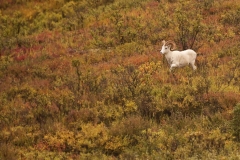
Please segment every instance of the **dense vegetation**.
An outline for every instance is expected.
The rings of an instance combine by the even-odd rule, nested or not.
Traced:
[[[240,1],[234,0],[136,0],[8,0],[0,2],[0,128],[0,159],[142,159],[240,159],[240,26]],[[169,67],[165,59],[158,51],[163,39],[175,41],[179,50],[192,48],[200,54],[197,58],[197,72],[188,67],[175,69],[173,73],[169,73]]]

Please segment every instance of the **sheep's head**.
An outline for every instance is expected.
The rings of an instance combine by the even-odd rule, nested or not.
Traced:
[[[165,54],[169,52],[169,51],[173,51],[174,50],[176,45],[175,44],[173,41],[167,41],[167,43],[164,39],[162,42],[163,44],[162,48],[160,52],[161,54]]]

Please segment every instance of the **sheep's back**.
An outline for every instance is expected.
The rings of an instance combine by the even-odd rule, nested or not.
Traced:
[[[186,49],[188,50],[181,51],[182,54],[188,56],[189,58],[189,60],[195,60],[197,56],[197,54],[194,50],[190,49]]]

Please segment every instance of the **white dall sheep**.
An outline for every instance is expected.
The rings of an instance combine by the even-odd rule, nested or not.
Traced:
[[[194,51],[190,49],[189,49],[182,51],[174,51],[175,46],[176,46],[174,42],[172,41],[167,41],[167,43],[164,39],[162,42],[163,44],[162,48],[160,52],[162,54],[164,54],[170,66],[170,72],[175,67],[182,67],[186,66],[190,64],[192,66],[193,70],[196,70],[198,68],[194,65],[197,55],[198,54]]]

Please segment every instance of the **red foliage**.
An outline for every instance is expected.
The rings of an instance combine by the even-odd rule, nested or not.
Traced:
[[[154,9],[158,8],[159,2],[155,1],[150,1],[152,2],[148,2],[146,5],[146,7],[148,7],[152,9]]]
[[[24,61],[27,57],[27,55],[18,55],[14,57],[14,60],[19,61],[17,62]]]
[[[44,142],[40,142],[36,144],[34,148],[40,151],[49,150],[49,146]]]
[[[128,64],[133,65],[139,65],[148,61],[149,61],[149,56],[145,55],[141,55],[137,54],[135,55],[127,58],[126,57],[124,61],[126,65],[130,65]]]
[[[46,42],[50,40],[53,40],[53,33],[51,32],[46,31],[44,32],[43,32],[38,35],[37,34],[36,41],[40,44]]]
[[[108,70],[112,68],[115,68],[117,66],[115,64],[107,62],[102,62],[104,63],[101,63],[97,65],[99,67],[97,67],[100,71],[103,70]]]
[[[204,101],[210,101],[214,99],[217,101],[222,109],[228,109],[232,110],[235,105],[240,101],[240,94],[235,92],[224,92],[226,93],[218,92],[209,92],[208,94],[204,94],[203,97]]]

